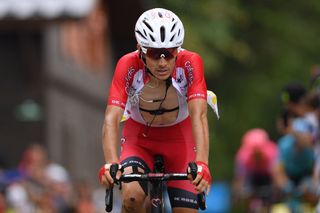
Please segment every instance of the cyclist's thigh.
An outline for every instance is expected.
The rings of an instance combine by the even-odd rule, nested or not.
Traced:
[[[173,172],[184,173],[187,171],[188,163],[194,161],[196,156],[195,149],[195,144],[193,139],[191,126],[189,120],[181,123],[181,127],[176,129],[175,134],[175,138],[171,140],[164,146],[158,148],[164,156],[164,160],[165,164],[166,172],[170,173]],[[189,191],[195,193],[194,187],[188,179],[183,181],[172,181],[168,182],[168,187],[177,188]]]
[[[153,157],[143,144],[144,144],[143,140],[139,137],[140,129],[143,128],[141,124],[139,124],[136,122],[129,119],[124,126],[121,141],[121,145],[120,160],[121,162],[124,167],[135,165],[144,170],[146,170],[150,168],[152,168],[153,162]]]
[[[121,145],[120,162],[124,169],[124,174],[128,174],[137,173],[144,174],[150,172],[150,168],[153,162],[153,156],[141,145],[141,141],[137,135],[132,132],[138,132],[139,126],[134,122],[129,120],[128,124],[124,127],[123,136],[121,139]],[[136,188],[142,189],[147,196],[148,190],[148,182],[136,182],[128,183],[124,184],[124,194],[128,192],[135,193],[130,191]]]
[[[168,187],[169,188],[167,188],[170,201],[171,207],[175,209],[185,209],[196,210],[198,209],[197,198],[197,194],[184,189]]]

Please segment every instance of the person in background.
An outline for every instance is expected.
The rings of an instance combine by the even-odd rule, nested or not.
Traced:
[[[282,105],[282,113],[277,122],[278,131],[279,131],[281,138],[279,141],[283,139],[286,140],[294,135],[299,146],[311,149],[317,139],[319,130],[319,122],[317,116],[316,110],[318,103],[317,99],[307,91],[306,87],[300,83],[296,82],[291,82],[285,85],[281,93]],[[308,127],[307,129],[312,137],[307,139],[300,137],[305,137],[305,134],[295,134],[296,131],[293,131],[292,128],[293,127],[292,122],[298,118],[304,121]],[[297,127],[298,125],[293,126]]]
[[[76,203],[75,207],[76,213],[98,213],[98,210],[97,210],[93,200],[93,190],[91,185],[87,182],[83,180],[84,181],[77,181],[74,188],[75,190],[75,203]]]
[[[279,157],[273,170],[273,180],[276,187],[283,195],[284,197],[291,196],[309,195],[312,194],[318,197],[320,192],[319,183],[314,183],[312,180],[315,162],[315,156],[313,146],[312,125],[303,118],[293,118],[290,122],[291,132],[281,137],[278,141]]]
[[[305,97],[307,93],[307,90],[305,86],[300,83],[296,82],[290,82],[284,86],[281,96],[283,107],[283,108],[287,109],[290,113],[292,113],[294,117],[300,117],[304,115],[306,110],[305,107]]]
[[[7,198],[14,211],[26,213],[43,212],[63,212],[69,212],[70,206],[72,205],[70,201],[71,192],[68,172],[64,167],[50,160],[46,149],[43,145],[35,143],[28,146],[23,153],[19,164],[17,170],[19,178],[12,180],[7,189]]]
[[[308,112],[305,117],[308,122],[312,124],[313,130],[312,132],[315,156],[315,163],[313,177],[314,182],[320,184],[320,127],[319,123],[320,119],[320,90],[310,90],[307,96],[307,104],[309,108]]]
[[[280,136],[286,135],[290,130],[289,126],[290,127],[289,123],[291,119],[292,118],[299,117],[303,117],[307,111],[305,102],[305,98],[307,93],[305,86],[299,83],[295,82],[290,82],[283,87],[281,93],[281,110],[280,114],[277,119],[276,124],[277,130]]]
[[[262,128],[255,128],[253,129],[249,129],[243,136],[241,145],[236,154],[235,161],[235,171],[233,183],[233,193],[235,197],[236,201],[250,201],[250,199],[261,198],[266,196],[271,197],[272,173],[272,167],[274,166],[278,153],[276,144],[270,140],[268,133]]]

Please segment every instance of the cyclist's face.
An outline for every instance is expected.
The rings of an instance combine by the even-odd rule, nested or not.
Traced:
[[[148,48],[146,53],[144,54],[146,59],[146,62],[147,66],[152,74],[157,78],[161,80],[164,80],[168,78],[172,73],[174,69],[177,55],[177,48],[173,48],[165,49],[164,48],[160,49],[152,48]]]

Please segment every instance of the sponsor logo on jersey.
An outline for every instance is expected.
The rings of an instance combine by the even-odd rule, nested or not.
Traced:
[[[187,72],[188,78],[188,86],[191,86],[193,82],[194,77],[193,74],[193,66],[192,68],[191,63],[190,61],[186,61],[185,63],[185,67]]]

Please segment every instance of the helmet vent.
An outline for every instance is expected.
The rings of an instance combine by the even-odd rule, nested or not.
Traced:
[[[171,43],[174,39],[176,34],[175,34],[171,37],[170,41]]]
[[[174,28],[175,30],[176,24],[176,22],[172,27],[170,31],[171,32],[173,32]]]
[[[163,26],[161,26],[160,30],[161,38],[161,42],[164,42],[165,40],[165,27]]]
[[[153,30],[151,26],[150,26],[146,20],[143,20],[143,22],[149,30],[153,32]]]
[[[180,35],[180,30],[179,28],[178,35],[179,37]]]
[[[142,37],[145,39],[147,38],[139,31],[136,31],[136,33],[137,33]]]
[[[158,12],[158,15],[161,19],[163,16],[161,12]]]
[[[149,35],[150,37],[153,42],[155,42],[155,38],[150,34]]]

